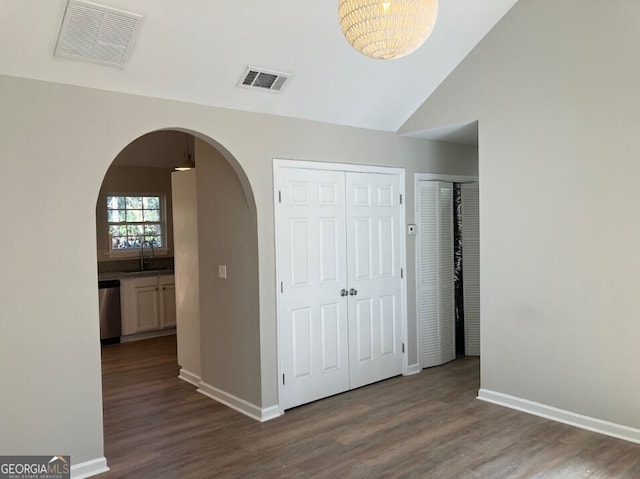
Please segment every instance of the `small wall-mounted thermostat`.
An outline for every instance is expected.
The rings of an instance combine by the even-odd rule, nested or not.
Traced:
[[[218,265],[218,270],[219,278],[226,279],[227,277],[227,266],[225,265]]]
[[[407,234],[410,235],[415,235],[416,233],[416,225],[414,224],[408,224],[407,227]]]

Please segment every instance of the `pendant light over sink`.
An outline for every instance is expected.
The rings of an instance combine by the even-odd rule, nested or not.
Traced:
[[[195,163],[190,152],[189,145],[189,134],[185,133],[186,143],[186,150],[184,153],[185,159],[179,164],[175,167],[175,171],[187,171],[195,167]]]
[[[423,44],[430,35],[436,22],[438,11],[438,0],[339,0],[338,5],[339,22],[342,30],[348,42],[359,52],[369,57],[377,59],[390,59],[402,57],[414,51]]]

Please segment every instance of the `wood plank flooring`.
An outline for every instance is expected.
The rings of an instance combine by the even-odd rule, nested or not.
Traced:
[[[475,399],[479,385],[479,360],[466,358],[407,377],[398,377],[288,411],[283,417],[261,424],[196,392],[194,387],[177,379],[175,335],[132,343],[103,347],[103,370],[105,450],[110,472],[100,475],[100,479],[121,478],[151,479],[256,478],[491,478],[619,478],[640,479],[640,446],[482,402]]]

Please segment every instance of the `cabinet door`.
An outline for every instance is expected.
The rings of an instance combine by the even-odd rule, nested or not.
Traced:
[[[159,306],[160,308],[160,327],[165,328],[176,327],[176,308],[175,285],[175,281],[173,276],[159,276],[160,294],[159,300],[160,302]]]
[[[136,285],[134,288],[134,299],[136,307],[137,319],[137,324],[136,332],[148,331],[160,328],[160,317],[158,308],[159,302],[159,288],[157,284],[157,280],[154,276],[154,284]]]

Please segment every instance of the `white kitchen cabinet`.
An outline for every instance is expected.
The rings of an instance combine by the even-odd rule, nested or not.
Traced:
[[[160,308],[159,314],[160,324],[160,328],[162,329],[176,326],[176,306],[175,283],[174,275],[158,276],[159,288],[159,299],[158,303]]]
[[[133,287],[134,310],[133,333],[143,332],[156,329],[160,329],[159,312],[159,290],[157,277],[141,278],[134,280]]]
[[[123,336],[160,330],[175,327],[176,321],[175,296],[175,281],[173,275],[152,275],[139,277],[126,277],[121,280],[122,326]]]

